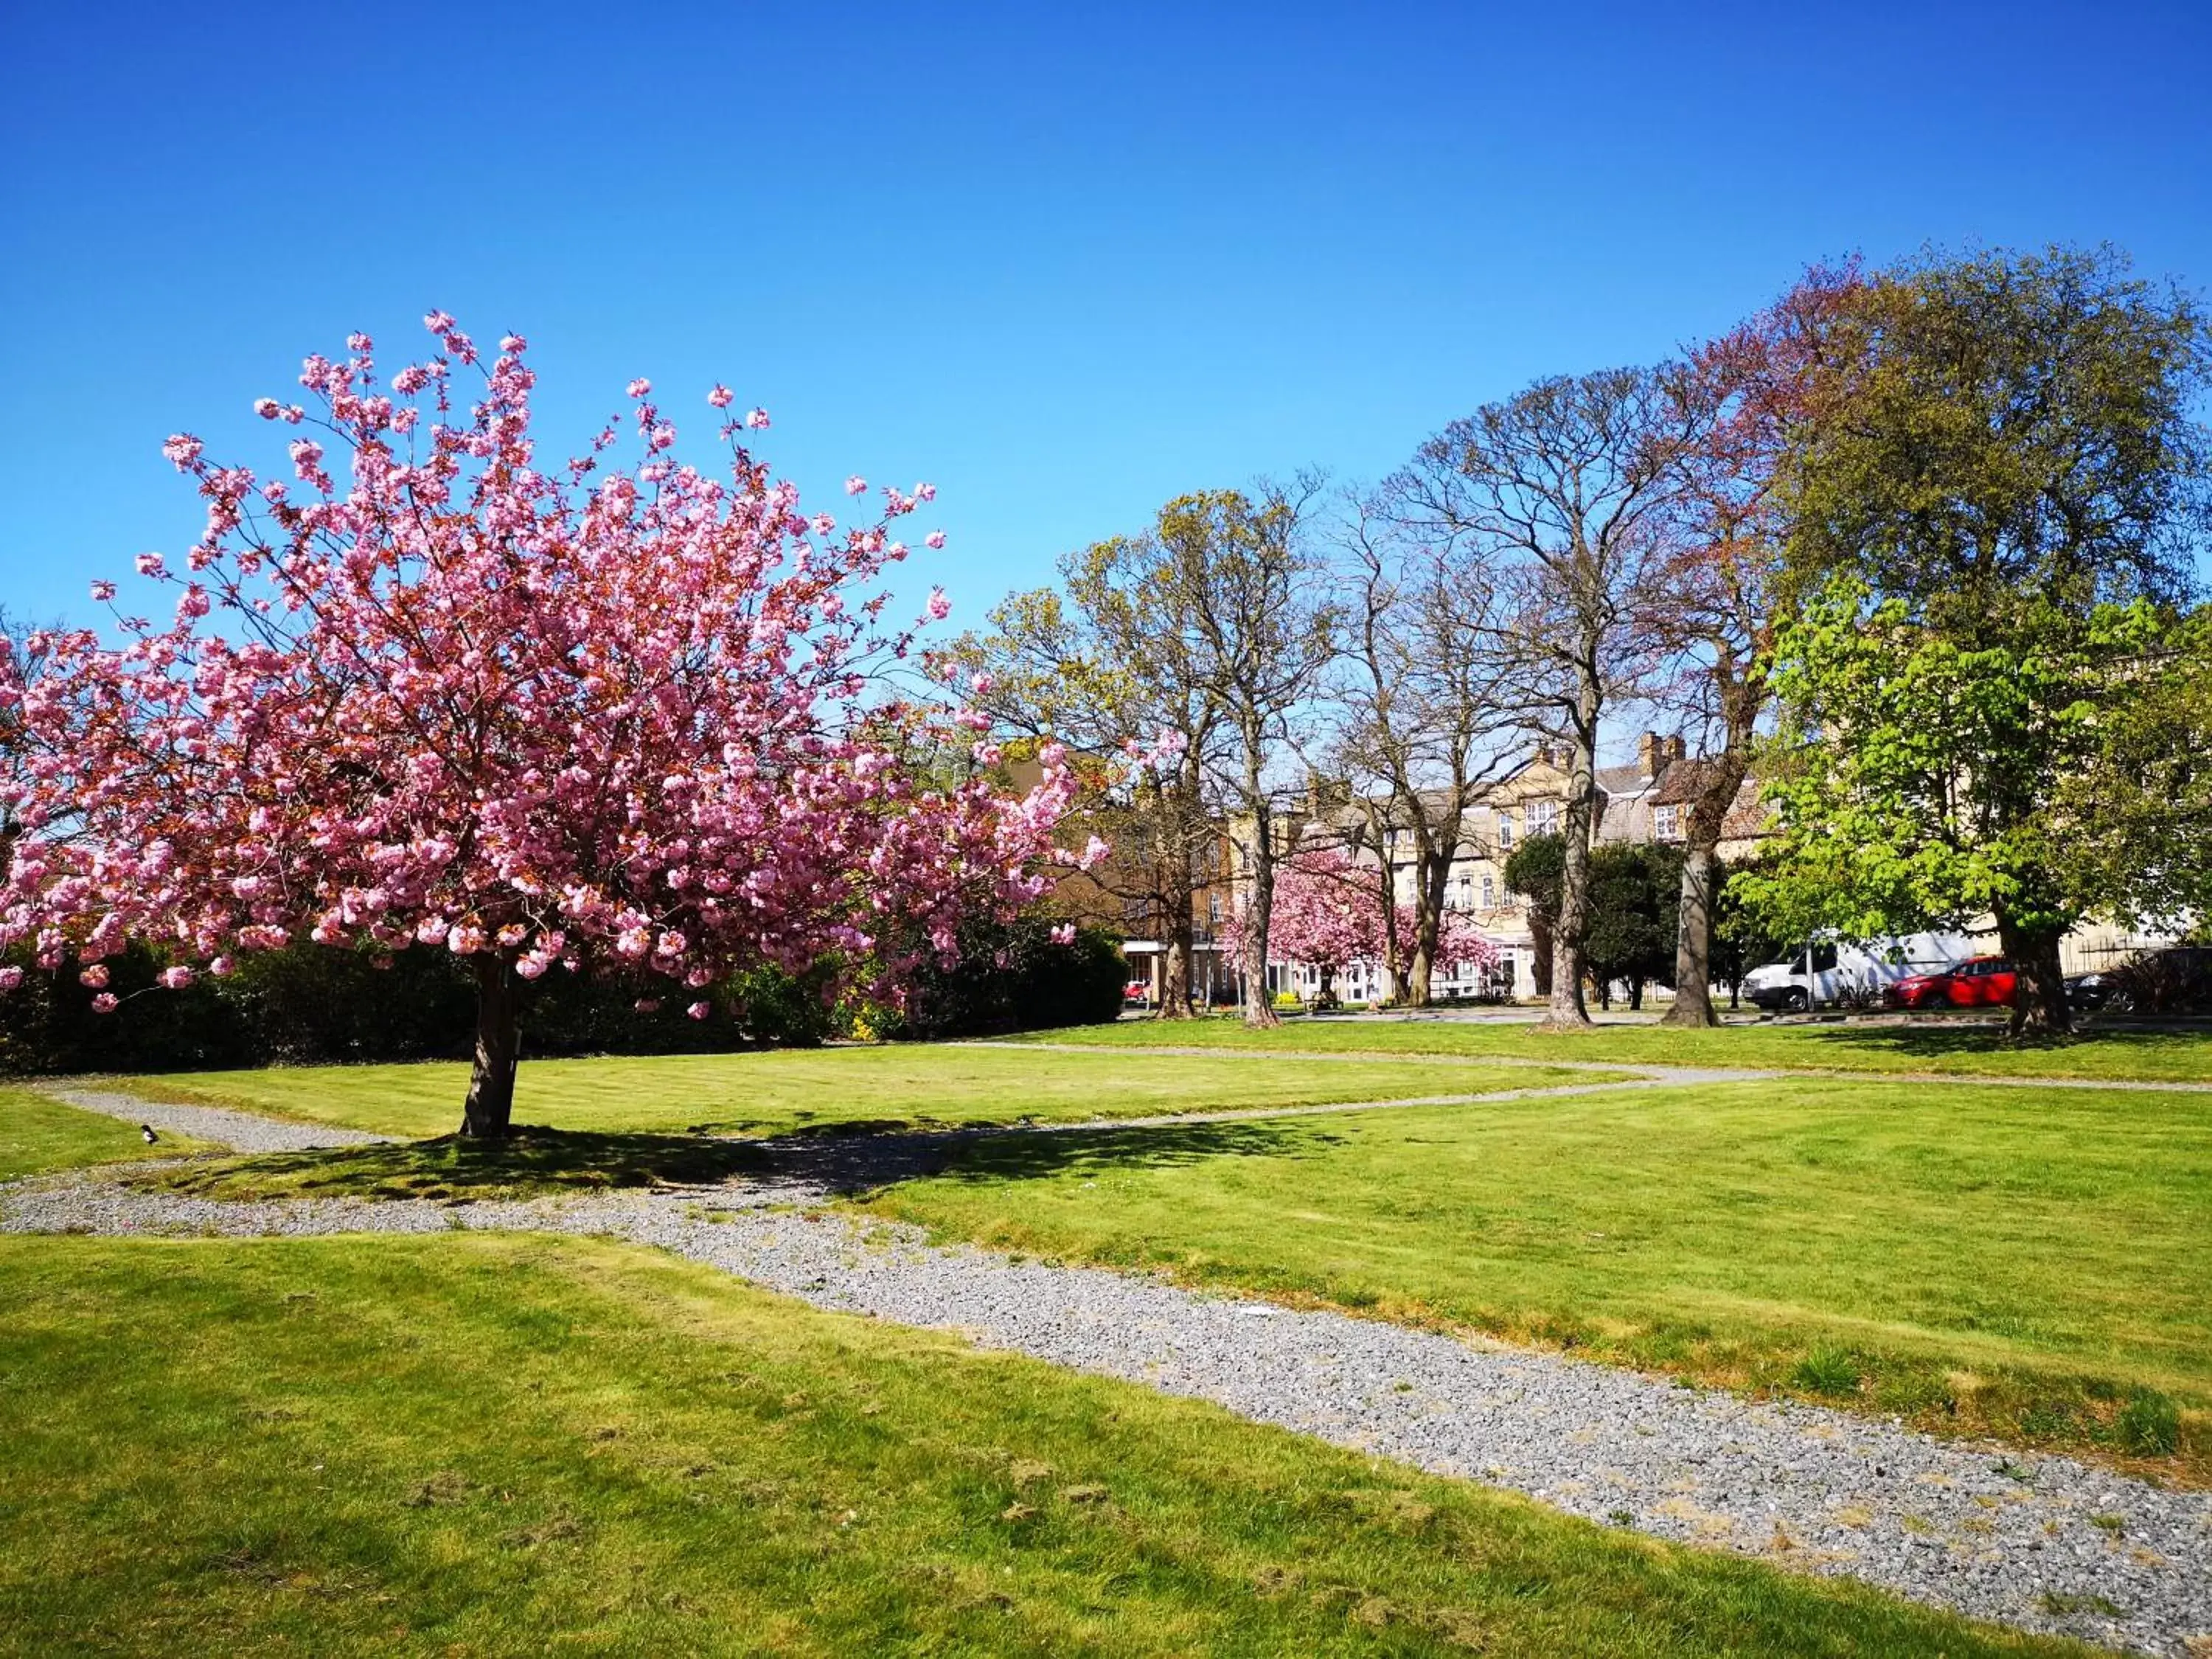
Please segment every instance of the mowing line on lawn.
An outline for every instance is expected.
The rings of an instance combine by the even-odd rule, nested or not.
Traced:
[[[2212,1082],[2101,1079],[1890,1071],[1785,1065],[1753,1068],[1683,1066],[1625,1060],[1577,1060],[1423,1051],[1280,1049],[1253,1054],[1255,1058],[1359,1063],[1419,1061],[1431,1063],[1632,1072],[1658,1080],[1694,1084],[1769,1080],[1784,1077],[1810,1077],[1856,1081],[2212,1094]],[[1110,1054],[1199,1058],[1254,1051],[1217,1047],[1121,1044],[1111,1045],[972,1039],[948,1046],[1037,1050],[1075,1054]]]

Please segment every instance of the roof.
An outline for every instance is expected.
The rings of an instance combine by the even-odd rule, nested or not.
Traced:
[[[1677,760],[1669,763],[1662,774],[1650,798],[1654,805],[1693,804],[1717,772],[1720,765],[1717,759],[1701,757]]]

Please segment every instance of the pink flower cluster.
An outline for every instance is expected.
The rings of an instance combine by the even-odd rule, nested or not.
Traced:
[[[313,414],[264,399],[262,413],[316,430],[290,442],[288,478],[216,464],[185,434],[164,447],[205,501],[206,526],[176,571],[157,554],[137,561],[141,577],[178,590],[171,626],[125,616],[119,643],[84,629],[34,632],[19,651],[0,641],[0,711],[12,738],[0,769],[0,806],[21,828],[0,889],[0,949],[27,942],[46,967],[82,962],[88,987],[106,985],[104,961],[137,938],[167,948],[170,988],[296,939],[391,952],[415,945],[505,958],[525,977],[614,958],[696,990],[755,963],[897,975],[876,944],[895,925],[948,957],[963,917],[1034,898],[1074,782],[1056,750],[1034,791],[1009,799],[983,779],[919,776],[905,758],[964,744],[973,720],[898,696],[891,675],[914,647],[912,630],[889,627],[880,577],[905,549],[884,532],[933,491],[890,497],[879,520],[834,534],[738,441],[769,422],[762,411],[730,423],[727,471],[683,465],[646,380],[628,387],[643,455],[626,470],[611,464],[615,425],[566,465],[547,466],[531,430],[533,376],[515,335],[488,362],[449,315],[429,315],[437,350],[380,382],[365,336],[341,358],[308,357],[300,378]]]
[[[1358,962],[1381,963],[1388,952],[1378,873],[1373,867],[1358,866],[1340,848],[1304,849],[1285,860],[1278,867],[1268,934],[1269,956],[1275,961],[1298,963],[1331,975]],[[1446,910],[1439,943],[1438,963],[1488,965],[1498,958],[1498,946],[1462,913]],[[1413,906],[1401,904],[1395,920],[1401,950],[1410,956],[1418,924]],[[1225,948],[1240,957],[1244,937],[1242,911],[1232,914],[1222,926]]]

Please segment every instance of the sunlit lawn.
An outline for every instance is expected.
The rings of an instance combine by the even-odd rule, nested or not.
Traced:
[[[1231,1017],[1181,1022],[1138,1021],[1034,1033],[1025,1040],[1112,1048],[1170,1045],[1272,1054],[1369,1052],[1397,1056],[1438,1055],[1866,1072],[1904,1072],[2212,1083],[2212,1030],[2112,1030],[2054,1042],[2013,1043],[1996,1025],[1962,1024],[1940,1018],[1899,1024],[1737,1024],[1713,1030],[1680,1030],[1653,1024],[1609,1024],[1572,1035],[1538,1032],[1530,1022],[1385,1018],[1353,1019],[1291,1018],[1276,1029],[1255,1032]]]
[[[946,1174],[883,1190],[870,1206],[964,1237],[1067,1259],[1164,1266],[1189,1279],[1322,1299],[1402,1318],[1437,1319],[1722,1383],[1814,1393],[1941,1427],[1983,1427],[2030,1442],[2155,1452],[2177,1400],[2184,1463],[2201,1482],[2212,1470],[2212,1097],[2175,1093],[1792,1079],[1303,1120],[996,1140],[967,1149]]]
[[[955,1339],[807,1310],[704,1269],[631,1249],[575,1240],[462,1236],[241,1242],[0,1238],[0,1654],[54,1655],[1027,1654],[1803,1656],[2060,1654],[2082,1650],[1981,1628],[1856,1587],[1627,1536],[1469,1485],[1426,1478],[1140,1389],[966,1348]]]
[[[1516,1066],[1483,1068],[1418,1058],[1370,1066],[1284,1059],[1069,1054],[999,1048],[905,1045],[701,1055],[526,1060],[519,1072],[516,1121],[603,1133],[775,1133],[836,1126],[921,1127],[1034,1119],[1058,1121],[1472,1093],[1603,1079],[1584,1073]],[[457,1127],[469,1069],[455,1062],[188,1073],[126,1079],[122,1086],[182,1101],[230,1106],[412,1138],[443,1134]]]
[[[148,1147],[136,1127],[112,1118],[70,1107],[27,1088],[0,1086],[0,1182],[33,1173],[205,1150],[201,1144],[179,1136],[164,1134],[155,1146]]]

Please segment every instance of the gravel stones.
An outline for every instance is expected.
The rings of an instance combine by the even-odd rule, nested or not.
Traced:
[[[454,1226],[612,1235],[708,1264],[822,1308],[961,1332],[977,1343],[1215,1402],[1249,1418],[1426,1469],[1511,1488],[1586,1518],[1826,1575],[1846,1575],[1972,1615],[2183,1659],[2212,1629],[2212,1494],[2171,1492],[2067,1459],[1942,1442],[1893,1425],[1808,1406],[1751,1401],[1604,1366],[1348,1317],[1187,1291],[1152,1279],[929,1245],[917,1231],[792,1207],[806,1189],[740,1184],[680,1194],[618,1194],[532,1203],[226,1202],[125,1189],[94,1172],[0,1187],[0,1231],[243,1235],[441,1231]]]

